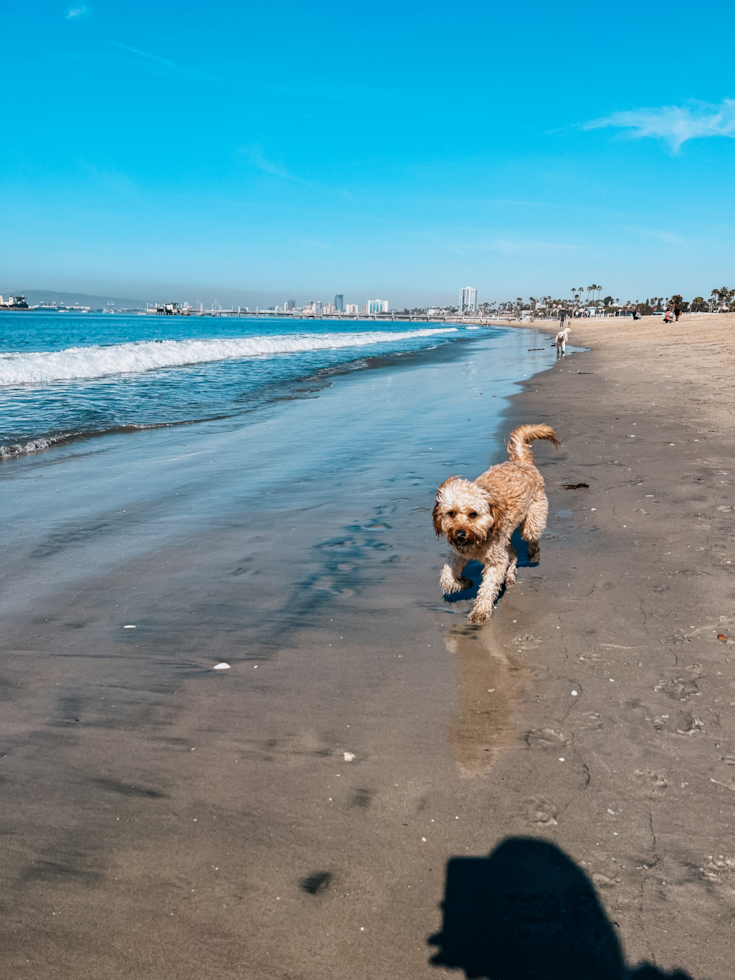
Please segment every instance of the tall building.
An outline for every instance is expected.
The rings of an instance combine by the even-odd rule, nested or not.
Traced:
[[[382,313],[387,313],[389,310],[389,304],[387,300],[376,299],[367,301],[365,312],[369,314]]]
[[[337,294],[334,298],[334,307],[337,312],[344,312],[344,298],[343,294]]]
[[[295,309],[295,305],[296,305],[294,300],[289,300],[285,302],[284,307],[284,311],[291,311]]]
[[[470,286],[460,289],[459,298],[459,308],[460,312],[475,312],[477,309],[477,289]]]
[[[358,304],[346,304],[345,306],[344,313],[351,314],[355,315],[359,313]]]

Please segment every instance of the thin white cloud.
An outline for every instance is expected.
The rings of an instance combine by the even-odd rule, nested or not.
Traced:
[[[295,242],[309,246],[313,246],[325,249],[331,248],[332,247],[328,244],[312,240],[297,238],[293,238]]]
[[[175,62],[168,60],[157,55],[142,51],[115,41],[107,40],[108,43],[118,48],[168,68],[178,68]]]
[[[252,144],[250,147],[243,148],[243,152],[257,168],[268,174],[289,180],[304,183],[304,182],[290,173],[284,165],[278,162],[269,160],[263,155],[261,148],[258,144]]]
[[[241,152],[246,155],[252,164],[263,172],[273,176],[281,178],[306,187],[330,193],[337,193],[341,196],[350,199],[349,194],[343,190],[329,187],[294,175],[283,163],[269,159],[265,157],[259,144],[251,144],[250,146],[241,148]]]
[[[90,12],[90,8],[82,5],[78,7],[73,7],[69,8],[66,14],[66,19],[72,19],[81,17]]]
[[[660,139],[668,143],[675,152],[688,140],[716,136],[735,138],[735,99],[724,99],[719,106],[693,102],[688,106],[667,106],[614,113],[608,117],[587,122],[583,127],[587,130],[608,127],[629,130],[632,137],[637,138],[650,137]]]
[[[338,196],[345,200],[352,201],[352,196],[348,190],[340,187],[334,187],[297,176],[290,171],[283,163],[267,158],[263,153],[260,144],[252,144],[248,147],[239,147],[239,152],[248,158],[252,165],[266,174],[283,179],[313,190],[333,196]]]
[[[664,243],[682,248],[688,251],[692,251],[693,247],[692,242],[672,232],[660,229],[635,226],[629,226],[623,230],[638,234],[645,238],[653,239]]]
[[[468,251],[493,251],[513,255],[532,253],[548,254],[571,251],[578,251],[585,250],[580,246],[570,245],[540,240],[522,241],[511,241],[503,239],[495,239],[485,243],[462,243],[450,246],[451,250],[463,255]]]

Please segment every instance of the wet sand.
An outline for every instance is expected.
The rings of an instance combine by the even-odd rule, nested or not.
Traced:
[[[445,861],[454,853],[474,853],[492,841],[484,799],[464,794],[465,772],[491,768],[481,756],[500,750],[495,724],[452,734],[453,719],[482,692],[464,689],[457,702],[457,672],[489,686],[486,668],[464,667],[464,648],[450,655],[444,643],[457,606],[443,604],[437,585],[443,554],[432,533],[430,514],[436,482],[454,468],[472,472],[502,452],[503,417],[495,406],[514,390],[514,381],[553,360],[526,332],[408,357],[402,364],[339,378],[333,387],[295,404],[279,403],[246,425],[215,425],[141,433],[17,461],[1,470],[7,526],[1,602],[4,617],[1,721],[3,974],[39,978],[200,977],[330,977],[421,976],[429,971],[427,937],[439,928]],[[510,742],[508,698],[497,703]],[[501,656],[496,670],[500,689],[507,663]]]
[[[532,377],[549,357],[541,335],[519,330],[515,368],[506,381],[489,382],[494,362],[486,341],[470,344],[460,357],[417,357],[407,367],[355,374],[302,404],[298,427],[283,405],[248,430],[215,433],[206,447],[182,433],[143,433],[140,451],[103,448],[73,462],[53,454],[10,485],[16,551],[5,567],[1,728],[3,972],[14,978],[302,978],[308,980],[441,977],[470,962],[471,938],[458,939],[455,925],[488,900],[467,868],[487,867],[504,903],[486,906],[537,959],[534,973],[508,973],[509,980],[552,975],[560,940],[585,950],[585,972],[568,966],[559,977],[621,977],[621,945],[628,962],[686,969],[695,980],[723,980],[731,975],[735,734],[733,643],[715,638],[734,629],[730,562],[731,446],[724,403],[729,341],[697,351],[650,337],[632,342],[608,323],[574,330],[572,341],[593,346]],[[469,598],[443,602],[437,586],[445,549],[430,529],[433,489],[451,471],[472,477],[505,454],[501,438],[515,423],[528,420],[554,423],[564,447],[536,449],[552,506],[540,566],[519,568],[519,584],[502,597],[489,626],[468,627]],[[549,840],[569,857],[521,842],[506,861],[472,863],[510,836]],[[60,476],[65,495],[55,517],[23,524],[22,505],[52,498]],[[509,394],[525,357],[529,378],[501,418],[486,410],[487,398]],[[586,912],[569,923],[564,914],[570,887]],[[480,951],[487,976],[500,963],[496,949]],[[98,476],[96,511],[83,494],[93,472]]]

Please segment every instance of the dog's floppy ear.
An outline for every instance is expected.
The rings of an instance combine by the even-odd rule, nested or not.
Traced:
[[[443,495],[442,491],[449,483],[456,478],[453,476],[449,476],[439,487],[437,491],[436,502],[432,512],[433,524],[437,536],[442,536],[443,532],[441,518],[441,503]]]
[[[492,527],[494,528],[498,525],[502,511],[500,506],[488,491],[483,489],[482,492],[488,504],[488,506],[492,520]]]
[[[441,507],[439,501],[437,500],[434,506],[432,514],[434,529],[438,537],[443,535],[441,517]]]

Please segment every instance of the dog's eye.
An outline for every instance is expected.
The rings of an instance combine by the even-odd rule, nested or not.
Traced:
[[[456,516],[456,512],[452,510],[448,512],[448,516],[452,518],[453,518]]]
[[[470,518],[475,518],[478,516],[477,513],[478,512],[472,511],[469,515]]]

